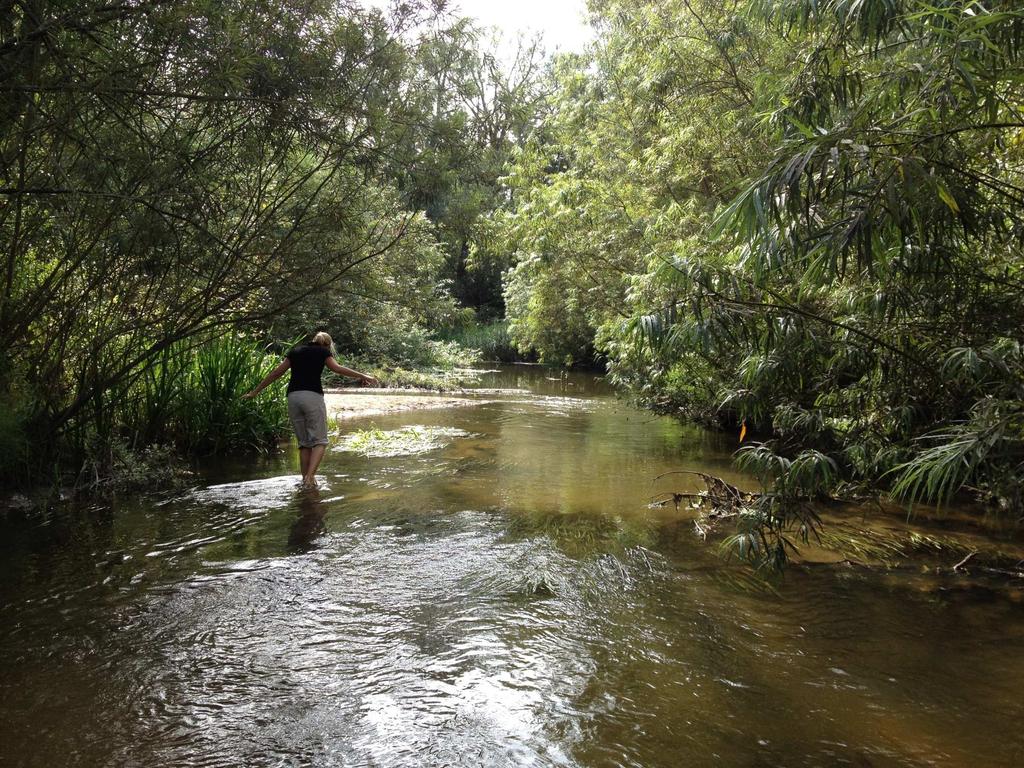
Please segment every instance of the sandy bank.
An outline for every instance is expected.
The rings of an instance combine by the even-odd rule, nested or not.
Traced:
[[[383,389],[325,390],[325,399],[329,417],[346,419],[387,414],[409,410],[436,409],[459,407],[476,404],[481,404],[482,400],[455,396],[432,394],[421,394],[414,391],[399,393]]]

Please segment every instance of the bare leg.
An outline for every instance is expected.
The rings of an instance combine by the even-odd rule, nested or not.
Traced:
[[[308,470],[310,458],[311,448],[306,448],[300,447],[299,450],[301,475],[302,475],[304,482]]]
[[[318,468],[325,453],[327,445],[316,445],[308,449],[309,453],[308,462],[303,474],[303,481],[308,485],[315,485],[315,475]]]

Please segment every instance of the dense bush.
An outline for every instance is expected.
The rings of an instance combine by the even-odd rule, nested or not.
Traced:
[[[504,66],[489,52],[480,31],[434,2],[395,3],[387,12],[350,2],[254,0],[120,3],[59,1],[7,4],[0,20],[0,71],[6,106],[0,112],[0,241],[0,351],[1,473],[21,480],[80,467],[109,469],[124,446],[125,409],[134,409],[128,450],[159,439],[193,452],[259,442],[274,431],[275,415],[258,416],[230,402],[234,385],[215,378],[238,376],[230,349],[203,344],[230,331],[256,338],[287,338],[328,327],[343,350],[387,366],[452,367],[467,354],[433,339],[427,330],[450,324],[459,300],[494,314],[501,310],[500,278],[508,253],[491,245],[480,221],[508,200],[498,180],[513,146],[535,125],[540,49],[525,42],[515,63]],[[178,370],[180,350],[201,348],[192,368]]]

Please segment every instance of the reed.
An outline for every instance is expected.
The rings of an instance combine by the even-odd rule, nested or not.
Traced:
[[[170,444],[187,454],[211,454],[237,449],[266,449],[287,432],[287,406],[282,392],[286,378],[280,379],[253,400],[242,400],[241,396],[252,389],[278,363],[278,358],[265,352],[262,346],[247,338],[230,335],[208,340],[199,346],[183,345],[173,347],[132,386],[121,415],[122,433],[135,449],[155,444]]]
[[[265,449],[287,432],[288,422],[286,401],[282,393],[288,378],[280,379],[252,400],[242,400],[241,396],[255,387],[259,382],[278,362],[278,357],[265,354],[262,347],[251,341],[230,335],[206,344],[195,351],[185,367],[177,404],[177,427],[182,430],[180,444],[188,452],[216,453],[235,448]]]
[[[506,320],[497,320],[486,324],[481,324],[475,322],[453,328],[442,334],[445,340],[453,341],[461,346],[479,351],[482,360],[501,362],[517,362],[525,359],[516,348],[511,339]]]

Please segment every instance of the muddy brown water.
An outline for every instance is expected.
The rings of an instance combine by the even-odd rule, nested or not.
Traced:
[[[926,562],[896,569],[798,565],[767,587],[698,537],[687,511],[647,508],[652,493],[685,483],[651,478],[675,468],[703,469],[743,484],[729,466],[735,441],[629,408],[593,375],[517,366],[482,376],[478,405],[346,420],[339,429],[446,428],[432,451],[374,458],[332,450],[321,468],[325,486],[316,494],[296,491],[293,453],[210,466],[194,489],[169,498],[0,518],[0,764],[29,766],[1011,766],[1024,764],[1024,612],[1019,588],[1004,581],[966,580]]]

